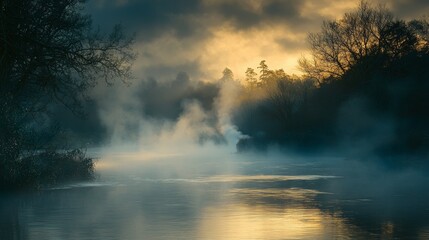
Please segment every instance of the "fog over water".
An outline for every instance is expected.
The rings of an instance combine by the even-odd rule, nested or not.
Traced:
[[[426,67],[429,62],[429,26],[417,21],[409,25],[401,22],[385,35],[397,37],[406,30],[410,39],[419,34],[426,36],[427,49],[416,44],[402,49],[398,47],[397,59],[386,59],[386,66],[373,64],[371,56],[363,58],[339,77],[325,77],[323,84],[299,72],[295,61],[309,52],[304,42],[308,32],[318,30],[323,20],[335,19],[356,6],[357,1],[277,1],[200,0],[180,1],[176,5],[171,1],[113,1],[93,0],[84,8],[104,30],[120,20],[127,31],[136,31],[136,40],[131,49],[139,54],[133,67],[133,76],[125,82],[107,86],[99,84],[85,90],[88,99],[82,99],[82,115],[75,115],[61,103],[52,103],[25,127],[40,135],[40,139],[50,139],[61,154],[64,146],[85,149],[87,155],[94,159],[95,179],[86,181],[36,185],[41,189],[33,190],[0,192],[0,239],[131,239],[211,239],[215,240],[242,239],[429,239],[429,176],[428,151],[429,147],[428,106],[429,72]],[[398,16],[407,20],[429,9],[429,4],[419,0],[389,1],[381,0]],[[43,165],[43,161],[35,157],[34,164]],[[367,65],[383,67],[367,70]],[[417,32],[416,26],[428,31]]]
[[[429,198],[427,168],[415,167],[396,169],[383,164],[331,157],[305,157],[273,151],[265,154],[235,154],[229,147],[210,144],[202,146],[190,145],[185,149],[150,148],[142,149],[127,147],[92,151],[100,157],[96,166],[98,177],[93,182],[68,184],[44,189],[40,192],[13,194],[2,194],[1,201],[0,235],[6,239],[173,239],[327,239],[385,238],[426,239],[429,235]]]
[[[370,152],[380,137],[389,137],[390,125],[369,116],[362,119],[378,123],[363,142],[350,144],[345,141],[338,148],[315,152],[296,151],[274,144],[270,145],[263,151],[237,152],[236,143],[246,137],[232,122],[242,88],[234,81],[208,83],[195,80],[182,72],[170,81],[146,80],[136,86],[102,90],[98,93],[116,96],[99,102],[98,118],[104,128],[106,139],[102,147],[88,149],[89,154],[96,157],[96,180],[92,182],[76,183],[48,188],[39,193],[28,193],[1,197],[2,214],[0,235],[16,239],[143,239],[354,239],[427,239],[429,235],[429,185],[428,166],[420,160],[402,166],[402,161],[392,161],[392,157],[372,156],[359,157],[359,152]],[[352,123],[359,125],[356,116],[366,112],[363,102],[358,99],[347,104],[360,107],[342,108],[340,128]],[[251,123],[256,118],[248,118]]]
[[[309,153],[290,150],[275,144],[269,145],[263,152],[253,151],[238,153],[236,145],[241,138],[248,138],[231,122],[242,88],[234,81],[211,83],[198,81],[185,74],[179,74],[171,81],[146,80],[130,87],[120,86],[116,88],[96,89],[102,97],[96,99],[97,110],[88,113],[100,128],[95,128],[69,125],[71,132],[78,135],[88,129],[93,133],[99,132],[101,147],[87,148],[88,155],[96,157],[96,181],[75,183],[46,188],[41,191],[12,194],[2,193],[0,204],[0,237],[6,239],[330,239],[334,238],[343,239],[427,239],[429,235],[429,178],[426,165],[418,161],[404,167],[379,156],[359,158],[354,153],[371,149],[378,136],[390,136],[384,133],[374,132],[360,145],[348,145],[345,141],[341,148]],[[345,108],[341,117],[345,125],[357,119]],[[349,104],[362,104],[358,101]]]

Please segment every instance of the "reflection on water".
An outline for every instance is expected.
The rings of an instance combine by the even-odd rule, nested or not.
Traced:
[[[341,239],[347,238],[352,235],[356,237],[361,234],[352,226],[344,222],[344,220],[334,214],[328,214],[324,213],[318,209],[307,206],[301,206],[297,205],[278,208],[272,206],[239,204],[231,204],[221,208],[213,207],[205,209],[199,230],[199,235],[198,239],[328,239],[334,236]]]
[[[295,188],[281,189],[263,189],[241,188],[236,188],[229,191],[232,195],[237,195],[249,201],[257,201],[265,199],[286,200],[290,202],[295,201],[303,202],[314,201],[315,196],[319,194],[329,194],[315,190]]]
[[[331,176],[309,175],[290,176],[272,175],[220,175],[216,176],[201,177],[191,178],[175,178],[171,179],[167,178],[163,179],[133,178],[138,181],[167,182],[173,182],[206,183],[225,183],[229,182],[233,183],[248,182],[274,182],[294,180],[314,180],[323,179],[336,178],[336,176]]]
[[[147,161],[126,169],[117,170],[103,166],[98,180],[94,182],[59,186],[38,192],[14,193],[2,193],[0,200],[0,239],[215,239],[392,239],[396,238],[417,239],[429,239],[429,178],[423,169],[394,170],[365,163],[346,161],[312,161],[304,164],[283,160],[268,160],[258,161],[231,156],[232,160],[197,159],[175,156],[159,161]],[[139,162],[133,157],[132,162]]]

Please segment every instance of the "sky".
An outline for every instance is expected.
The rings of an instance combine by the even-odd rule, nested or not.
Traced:
[[[146,146],[156,143],[164,143],[168,146],[180,144],[186,138],[199,143],[204,142],[208,139],[215,143],[236,143],[238,138],[243,137],[230,118],[236,109],[240,88],[219,83],[224,69],[228,68],[233,71],[235,79],[244,80],[247,67],[257,68],[261,60],[265,60],[270,69],[282,69],[289,74],[300,74],[297,61],[308,53],[307,37],[309,33],[319,31],[323,21],[339,19],[346,13],[358,8],[359,0],[177,0],[92,0],[87,2],[84,11],[91,15],[95,27],[106,33],[117,24],[121,24],[126,34],[135,36],[134,50],[137,55],[132,71],[133,77],[129,84],[115,84],[113,88],[100,84],[88,94],[95,100],[85,107],[90,120],[86,128],[82,128],[82,123],[66,126],[74,132],[84,132],[83,140],[88,135],[97,135],[97,139],[109,139],[111,145],[133,142]],[[429,12],[429,2],[425,0],[377,0],[370,3],[374,5],[383,4],[392,11],[396,17],[407,20],[424,17],[425,13]],[[60,122],[67,123],[74,120],[64,113]]]
[[[266,60],[269,67],[275,69],[283,68],[287,73],[300,74],[297,63],[298,59],[307,54],[308,46],[306,40],[308,33],[317,32],[324,20],[338,19],[345,13],[357,7],[360,0],[195,0],[93,0],[88,3],[86,10],[92,15],[94,25],[100,26],[102,30],[107,30],[119,23],[124,27],[126,32],[136,34],[135,52],[139,55],[134,66],[135,77],[173,78],[179,72],[187,72],[191,77],[206,81],[212,81],[220,78],[225,67],[230,68],[234,73],[236,78],[243,79],[245,70],[249,67],[256,68],[261,60]],[[429,2],[425,0],[375,0],[372,4],[383,4],[393,11],[396,16],[405,19],[422,17],[429,11]]]

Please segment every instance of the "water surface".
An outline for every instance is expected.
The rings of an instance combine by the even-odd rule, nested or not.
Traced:
[[[38,192],[2,193],[0,200],[0,239],[220,239],[400,239],[429,239],[429,179],[423,168],[390,168],[384,165],[341,159],[312,158],[307,160],[282,157],[227,154],[220,157],[163,154],[156,157],[138,154],[109,154],[98,161],[98,178],[95,182],[76,183],[48,188]]]

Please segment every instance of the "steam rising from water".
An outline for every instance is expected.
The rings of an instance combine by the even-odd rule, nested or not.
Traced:
[[[236,152],[236,144],[242,135],[231,122],[230,115],[238,103],[238,96],[241,90],[241,85],[232,80],[224,81],[214,84],[191,79],[185,73],[179,73],[174,81],[147,80],[135,84],[131,87],[118,87],[110,89],[97,89],[99,95],[98,99],[102,99],[99,112],[103,124],[109,132],[110,140],[106,146],[94,151],[93,155],[99,158],[96,164],[98,170],[110,170],[114,169],[131,170],[141,167],[149,162],[160,164],[166,164],[165,168],[183,168],[183,172],[188,172],[181,164],[188,166],[196,159],[209,159],[219,166],[227,166],[232,154]],[[111,98],[100,97],[110,94]]]

